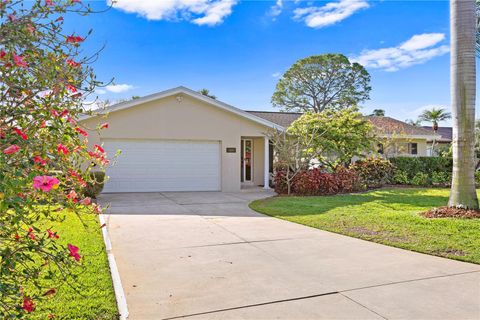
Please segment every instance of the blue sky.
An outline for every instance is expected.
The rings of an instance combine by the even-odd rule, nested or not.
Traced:
[[[249,110],[272,110],[270,99],[279,76],[297,60],[312,55],[327,53],[342,53],[364,64],[372,77],[371,99],[365,103],[362,112],[367,113],[376,108],[385,109],[387,114],[402,120],[416,117],[421,110],[429,106],[443,106],[449,108],[449,12],[448,1],[378,1],[352,0],[322,1],[247,1],[225,0],[188,0],[156,1],[118,0],[116,7],[104,13],[81,18],[70,18],[67,27],[80,34],[93,27],[93,33],[85,45],[87,53],[106,45],[95,67],[99,80],[115,79],[115,85],[99,91],[99,98],[114,100],[153,93],[179,85],[184,85],[193,89],[207,88],[221,100],[237,107]],[[92,3],[94,8],[106,7],[106,2],[98,1]]]

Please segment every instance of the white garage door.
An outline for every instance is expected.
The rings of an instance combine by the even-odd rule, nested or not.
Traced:
[[[107,170],[107,175],[110,177],[104,188],[104,192],[147,192],[170,191],[220,191],[220,142],[204,141],[182,141],[160,140],[104,140],[104,148],[111,158],[119,149],[122,151],[115,164]]]

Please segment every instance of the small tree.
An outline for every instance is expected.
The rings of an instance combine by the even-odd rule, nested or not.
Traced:
[[[305,112],[312,111],[317,113],[329,108],[340,109],[352,106],[369,99],[370,85],[370,76],[363,66],[357,63],[351,63],[345,55],[337,54],[325,54],[305,58],[298,61],[288,70],[284,74],[277,84],[275,92],[272,97],[271,101],[273,105],[286,111],[296,111]]]
[[[293,181],[296,176],[301,172],[309,168],[313,160],[319,156],[314,147],[314,135],[298,135],[294,133],[289,133],[275,129],[274,129],[266,133],[275,150],[274,167],[277,172],[279,171],[284,175],[282,176],[287,186],[287,194],[290,195]],[[325,132],[322,132],[316,128],[311,131],[315,131],[315,136],[320,136]]]
[[[101,213],[100,207],[92,203],[91,199],[83,195],[83,189],[92,179],[89,174],[91,166],[96,165],[96,170],[100,170],[109,163],[101,145],[89,151],[87,143],[88,129],[103,129],[107,124],[94,128],[85,128],[76,121],[82,114],[91,113],[84,109],[83,101],[88,94],[94,92],[97,83],[92,69],[88,65],[94,58],[80,56],[80,45],[86,39],[79,35],[62,33],[63,15],[77,13],[84,15],[92,11],[78,0],[64,1],[43,0],[34,2],[0,1],[0,318],[27,318],[26,313],[34,312],[36,301],[53,296],[61,283],[67,281],[70,285],[78,265],[82,260],[82,249],[71,243],[66,246],[59,244],[56,239],[64,236],[44,225],[38,225],[38,221],[62,221],[62,209],[72,210],[80,216],[86,213]]]
[[[303,115],[289,126],[288,132],[296,136],[306,136],[312,138],[312,149],[316,155],[319,162],[323,165],[333,169],[340,164],[350,163],[353,157],[363,157],[375,148],[375,141],[373,127],[361,114],[356,107],[351,107],[343,110],[333,110],[329,109],[319,113],[307,113]],[[321,136],[317,134],[320,130],[325,131]]]
[[[374,109],[371,115],[371,116],[375,116],[384,117],[385,115],[385,110],[381,109]]]
[[[429,122],[432,124],[432,128],[436,136],[436,134],[439,126],[439,122],[444,121],[451,118],[451,114],[444,109],[442,108],[431,108],[433,109],[423,111],[423,112],[418,118],[420,122]],[[432,154],[434,154],[435,147],[436,143],[435,137],[432,143]]]

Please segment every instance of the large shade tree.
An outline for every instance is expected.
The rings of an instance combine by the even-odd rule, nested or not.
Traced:
[[[287,70],[276,85],[276,89],[271,100],[273,106],[278,107],[286,111],[296,111],[305,112],[310,111],[318,113],[328,108],[337,109],[341,109],[358,104],[369,99],[370,85],[370,76],[363,66],[357,63],[350,62],[348,58],[341,54],[324,54],[309,57],[299,60]]]
[[[451,192],[449,202],[450,207],[478,209],[478,201],[476,192],[474,175],[475,165],[475,105],[476,83],[476,32],[477,28],[476,5],[476,0],[450,0],[451,52],[451,94],[453,125],[453,171]]]

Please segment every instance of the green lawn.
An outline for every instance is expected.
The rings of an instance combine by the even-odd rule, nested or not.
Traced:
[[[433,207],[445,206],[447,202],[450,189],[394,188],[373,191],[360,194],[356,194],[316,197],[277,197],[251,202],[250,207],[259,212],[279,218],[325,230],[406,249],[480,264],[480,219],[455,219],[451,218],[427,219],[417,214]]]
[[[77,245],[80,249],[83,265],[78,271],[79,275],[76,281],[82,284],[81,292],[77,292],[71,287],[65,284],[60,287],[54,297],[38,302],[36,310],[29,315],[29,319],[46,319],[49,313],[55,314],[55,319],[118,319],[118,313],[106,254],[102,236],[97,216],[91,215],[81,215],[86,226],[83,226],[78,217],[72,213],[66,213],[65,221],[58,223],[43,223],[43,228],[52,227],[60,236],[59,242],[64,244],[69,243]]]

